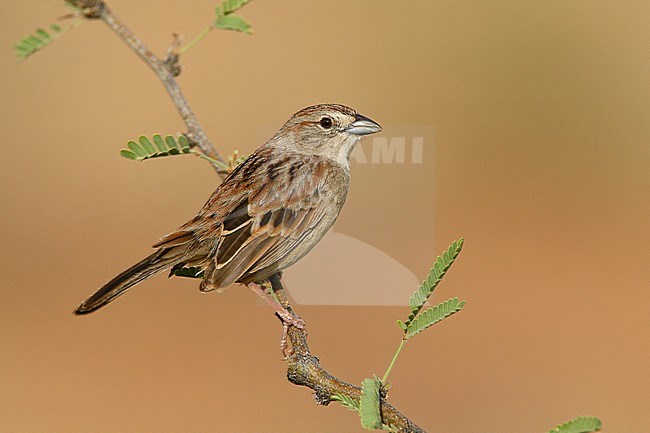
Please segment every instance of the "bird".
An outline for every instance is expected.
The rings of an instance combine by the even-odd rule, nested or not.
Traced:
[[[304,326],[304,322],[267,293],[263,286],[275,275],[294,264],[312,250],[336,221],[346,200],[350,183],[350,153],[363,136],[383,131],[378,123],[346,106],[337,104],[321,104],[304,108],[293,115],[270,140],[258,148],[232,171],[216,189],[196,216],[154,244],[155,252],[114,277],[75,309],[75,315],[84,315],[96,311],[123,294],[133,286],[165,270],[175,270],[193,267],[202,270],[201,292],[221,291],[235,283],[247,285],[271,305],[286,326]]]

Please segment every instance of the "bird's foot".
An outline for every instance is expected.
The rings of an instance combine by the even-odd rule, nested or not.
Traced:
[[[306,326],[304,320],[294,313],[287,311],[291,316],[285,320],[285,318],[281,316],[280,317],[283,323],[283,330],[282,337],[280,345],[281,351],[283,355],[285,360],[293,354],[293,348],[288,348],[288,333],[290,326],[293,326],[304,331],[306,334]]]
[[[283,331],[280,345],[282,353],[285,359],[292,354],[292,350],[288,350],[288,331],[290,326],[293,326],[299,329],[304,330],[306,326],[304,320],[294,313],[285,308],[282,304],[261,285],[256,283],[250,283],[246,285],[250,288],[269,304],[283,323]]]

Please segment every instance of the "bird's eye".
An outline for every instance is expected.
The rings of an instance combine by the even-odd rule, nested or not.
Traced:
[[[331,118],[326,116],[326,117],[321,118],[319,124],[325,129],[329,129],[332,127],[333,123],[332,119]]]

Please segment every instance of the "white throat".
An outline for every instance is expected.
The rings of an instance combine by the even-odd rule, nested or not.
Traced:
[[[350,156],[352,151],[354,147],[361,139],[361,137],[356,135],[350,135],[338,149],[338,152],[335,154],[333,159],[342,166],[348,169],[350,168]]]

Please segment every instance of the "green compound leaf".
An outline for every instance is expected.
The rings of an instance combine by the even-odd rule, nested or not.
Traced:
[[[170,135],[163,137],[159,134],[155,134],[150,138],[143,135],[138,137],[137,141],[131,140],[127,142],[128,149],[121,149],[120,155],[128,159],[138,161],[175,155],[188,154],[192,154],[209,162],[219,169],[230,172],[246,158],[240,157],[237,151],[232,154],[226,163],[220,161],[212,158],[190,147],[190,142],[187,136],[181,134],[177,138]]]
[[[602,428],[602,424],[601,420],[595,417],[581,416],[574,419],[563,424],[559,425],[554,429],[548,433],[589,433],[598,431]]]
[[[128,149],[122,149],[119,154],[128,159],[140,161],[148,159],[168,156],[172,155],[187,154],[192,153],[189,142],[186,136],[180,135],[177,140],[174,136],[168,135],[164,138],[159,134],[155,134],[150,138],[143,135],[138,137],[137,141],[131,140],[127,142]]]
[[[54,24],[50,25],[50,32],[42,28],[37,29],[34,33],[23,39],[14,46],[15,52],[20,61],[23,61],[40,50],[41,50],[50,44],[59,37],[80,24],[82,20],[77,20],[65,27]]]
[[[350,397],[346,395],[340,394],[335,394],[330,397],[331,400],[339,402],[343,406],[354,411],[359,412],[359,403]]]
[[[251,25],[242,17],[238,15],[218,15],[215,23],[215,27],[221,29],[243,32],[244,33],[251,34],[253,33]]]
[[[417,290],[413,294],[409,300],[409,305],[411,309],[411,313],[404,324],[408,327],[421,310],[431,295],[461,251],[464,241],[461,237],[461,239],[454,241],[447,251],[444,252],[442,256],[438,256],[426,279],[422,282]]]
[[[420,314],[410,323],[405,331],[405,338],[408,339],[450,316],[460,311],[464,307],[465,303],[464,301],[459,301],[459,298],[455,297],[426,310]]]
[[[377,377],[373,378],[365,378],[362,384],[362,392],[359,407],[359,411],[363,428],[371,430],[374,430],[382,428],[382,422],[380,410],[380,395],[381,381]]]
[[[216,28],[241,32],[249,34],[253,33],[251,25],[242,16],[233,14],[234,13],[252,0],[225,0],[221,6],[216,6],[215,11],[216,19],[213,26]]]
[[[214,22],[195,37],[185,46],[179,50],[181,54],[185,53],[190,50],[205,38],[213,29],[222,29],[242,32],[248,34],[254,33],[251,26],[243,17],[233,14],[252,0],[225,0],[221,5],[215,7],[215,18]]]

